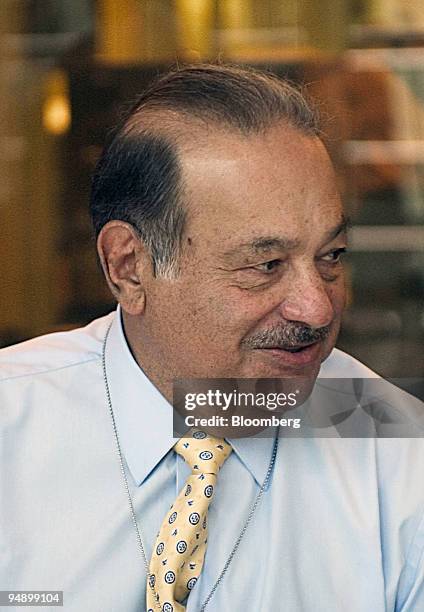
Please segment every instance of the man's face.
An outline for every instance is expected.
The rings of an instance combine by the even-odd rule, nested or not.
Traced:
[[[208,135],[200,133],[181,149],[187,220],[180,263],[181,271],[176,280],[150,279],[146,288],[146,306],[142,323],[144,342],[155,359],[153,378],[162,381],[174,378],[245,378],[316,377],[322,361],[329,355],[336,341],[345,300],[344,278],[339,256],[346,243],[341,205],[330,161],[321,142],[280,123],[263,134],[246,137],[211,129]]]

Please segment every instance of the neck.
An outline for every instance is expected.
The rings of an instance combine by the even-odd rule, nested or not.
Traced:
[[[129,348],[136,362],[148,378],[168,401],[172,404],[173,391],[172,386],[173,375],[170,371],[166,377],[158,368],[158,363],[166,363],[166,356],[161,357],[156,354],[153,342],[144,332],[143,328],[140,322],[140,318],[129,314],[122,310],[122,322],[124,334]]]

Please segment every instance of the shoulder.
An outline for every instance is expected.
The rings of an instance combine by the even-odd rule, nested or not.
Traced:
[[[410,389],[407,379],[385,379],[353,357],[338,349],[333,349],[332,353],[322,364],[319,375],[319,379],[344,379],[339,381],[334,380],[330,388],[342,389],[344,393],[348,392],[355,401],[359,401],[362,408],[373,420],[378,432],[378,437],[402,438],[422,438],[424,434],[424,404],[419,398],[403,389]],[[420,444],[417,446],[422,450],[424,445]]]
[[[32,339],[4,349],[0,350],[0,382],[4,381],[58,370],[97,359],[101,356],[102,344],[107,328],[115,315],[113,312],[106,316],[95,320],[86,326],[74,330],[49,334]]]
[[[321,365],[319,377],[326,378],[380,378],[380,376],[358,360],[350,355],[336,348],[335,347],[328,357]]]

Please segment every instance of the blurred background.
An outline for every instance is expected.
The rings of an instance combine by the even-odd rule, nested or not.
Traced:
[[[306,86],[309,94],[319,102],[323,113],[326,143],[336,166],[345,205],[352,220],[351,252],[346,261],[350,301],[338,345],[383,375],[395,377],[420,377],[424,375],[424,7],[422,0],[133,0],[0,0],[0,260],[1,278],[0,343],[1,347],[34,335],[79,325],[110,311],[114,306],[97,264],[88,213],[89,180],[107,133],[125,108],[155,75],[180,61],[223,60],[263,67]]]

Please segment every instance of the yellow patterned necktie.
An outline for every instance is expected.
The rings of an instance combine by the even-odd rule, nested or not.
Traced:
[[[213,437],[200,430],[192,430],[187,438],[180,439],[174,447],[175,451],[182,456],[192,471],[179,495],[167,514],[160,529],[153,551],[150,563],[147,590],[147,612],[182,612],[187,608],[182,604],[197,581],[203,566],[207,540],[207,514],[214,492],[218,471],[232,451],[232,446],[222,439]]]

